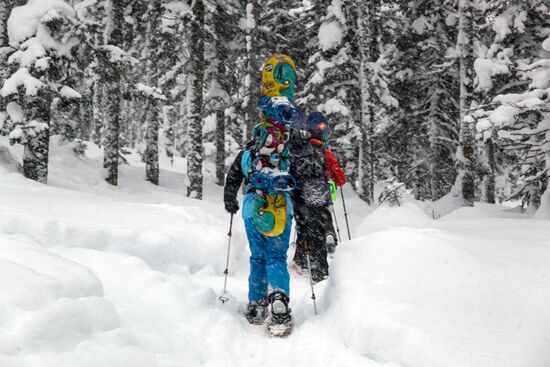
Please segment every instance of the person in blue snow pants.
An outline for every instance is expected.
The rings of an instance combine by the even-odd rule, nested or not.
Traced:
[[[289,284],[290,279],[287,264],[287,252],[289,245],[291,226],[291,219],[287,220],[287,224],[282,234],[277,237],[267,237],[260,233],[253,222],[253,218],[244,219],[247,236],[251,252],[250,261],[249,290],[248,297],[250,302],[258,302],[266,299],[268,292],[268,281],[272,289],[279,289],[285,292],[288,297],[290,295]]]
[[[265,236],[257,229],[254,223],[254,190],[251,186],[249,178],[250,169],[255,155],[253,142],[249,142],[246,148],[237,155],[227,175],[224,190],[224,204],[227,212],[234,214],[239,210],[239,204],[237,200],[237,194],[243,182],[245,182],[245,191],[243,198],[242,216],[251,253],[250,260],[249,289],[248,296],[249,300],[246,315],[250,323],[262,323],[268,315],[268,304],[274,300],[283,302],[287,306],[289,301],[290,291],[290,278],[287,266],[287,253],[289,245],[292,219],[292,201],[289,195],[285,194],[287,210],[288,215],[285,228],[282,234],[276,237]],[[290,318],[290,311],[288,307],[286,317]],[[268,292],[270,286],[272,291]]]

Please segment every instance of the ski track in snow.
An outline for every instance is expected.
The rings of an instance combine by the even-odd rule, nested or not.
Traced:
[[[435,221],[410,202],[398,208],[380,207],[372,213],[349,189],[345,191],[354,240],[341,243],[331,264],[331,278],[315,286],[320,315],[314,316],[308,279],[291,271],[291,304],[295,325],[294,333],[286,339],[268,338],[263,327],[249,325],[242,314],[246,302],[249,253],[240,216],[234,224],[228,284],[230,301],[223,305],[217,300],[222,291],[229,217],[223,210],[221,190],[207,180],[204,202],[184,198],[183,161],[178,159],[173,169],[163,160],[160,188],[143,182],[143,170],[135,156],[131,161],[134,167],[121,167],[121,187],[113,188],[102,182],[99,158],[76,159],[67,146],[53,146],[49,186],[33,183],[0,167],[0,354],[0,367],[114,366],[119,367],[234,366],[267,366],[506,367],[548,367],[550,363],[550,234],[547,221],[527,219],[508,208],[480,205],[476,208],[459,209]],[[341,203],[337,202],[338,221],[343,239],[347,237]]]

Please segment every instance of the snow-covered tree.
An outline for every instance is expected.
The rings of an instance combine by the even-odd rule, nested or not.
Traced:
[[[331,134],[331,148],[335,150],[341,159],[350,178],[350,182],[355,186],[357,177],[357,162],[358,150],[355,145],[360,139],[360,130],[358,126],[360,107],[359,82],[358,78],[359,70],[356,30],[357,15],[355,1],[319,1],[312,10],[310,27],[314,29],[311,33],[316,36],[309,41],[310,55],[308,59],[308,77],[300,94],[298,102],[311,110],[315,110],[325,113],[330,120]]]
[[[492,110],[484,111],[483,116],[478,123],[477,128],[481,134],[492,134],[496,131],[497,141],[504,150],[514,154],[520,167],[519,180],[514,192],[510,194],[509,198],[521,199],[524,205],[530,204],[535,208],[541,207],[541,216],[550,217],[548,214],[550,205],[548,190],[550,158],[550,30],[544,32],[546,37],[542,45],[541,55],[548,55],[530,64],[521,67],[526,79],[531,83],[527,86],[531,89],[520,93],[509,93],[496,96],[493,101],[499,106]]]
[[[458,141],[458,71],[457,64],[448,50],[453,49],[456,43],[456,11],[449,1],[424,0],[404,3],[385,8],[383,16],[386,20],[383,27],[391,38],[389,43],[395,45],[390,56],[390,71],[389,82],[392,93],[398,101],[400,107],[393,111],[390,121],[383,134],[384,158],[399,180],[405,183],[414,195],[421,200],[427,199],[436,200],[447,194],[455,180],[455,154]]]
[[[127,0],[107,0],[106,5],[106,9],[107,19],[104,36],[104,44],[97,50],[100,54],[98,70],[101,74],[101,82],[104,87],[103,103],[104,113],[103,142],[104,150],[104,167],[106,171],[106,181],[112,185],[118,185],[118,174],[120,139],[121,113],[121,106],[122,100],[121,91],[125,90],[123,76],[127,53],[122,49],[125,24],[125,9],[127,5]]]
[[[397,101],[391,94],[388,87],[388,76],[385,68],[386,61],[381,51],[383,48],[381,44],[381,1],[370,1],[366,2],[359,2],[357,23],[360,64],[360,72],[359,70],[361,102],[360,125],[361,135],[359,153],[358,191],[361,198],[370,204],[374,202],[374,185],[377,179],[377,167],[379,163],[379,134],[387,127],[389,120],[388,108],[397,107]]]
[[[47,183],[49,138],[50,134],[52,105],[55,99],[66,101],[81,98],[80,94],[73,88],[66,65],[73,56],[73,49],[79,44],[74,8],[61,0],[52,0],[42,4],[40,0],[30,0],[27,4],[13,9],[8,20],[9,44],[14,49],[7,60],[12,72],[4,82],[0,92],[1,97],[6,99],[7,122],[11,127],[9,136],[12,143],[24,144],[25,150],[23,168],[25,176],[43,183]]]
[[[209,13],[208,20],[208,27],[211,33],[207,47],[208,65],[206,72],[207,89],[205,97],[205,111],[207,115],[215,114],[215,135],[214,140],[215,149],[216,183],[222,187],[225,181],[226,161],[226,121],[230,112],[232,86],[235,67],[235,60],[230,57],[230,50],[229,45],[232,39],[233,31],[237,25],[229,20],[235,16],[238,10],[238,4],[220,4],[216,5],[215,9]]]
[[[476,91],[483,109],[479,109],[478,114],[484,117],[486,108],[497,95],[524,92],[526,82],[523,67],[536,61],[540,53],[540,44],[544,40],[548,22],[546,11],[548,7],[540,0],[523,1],[485,0],[478,3],[479,42],[476,52],[475,68],[476,74],[475,85]],[[515,184],[515,177],[520,176],[521,168],[514,163],[521,161],[510,149],[504,149],[499,143],[496,128],[486,129],[486,122],[479,124],[483,132],[477,135],[481,143],[484,157],[483,198],[489,202],[501,201],[507,197]]]
[[[160,42],[155,42],[162,34],[162,24],[161,19],[163,12],[161,0],[151,0],[148,4],[147,11],[145,12],[146,20],[145,41],[142,53],[142,59],[146,60],[143,73],[144,77],[143,84],[138,85],[139,94],[144,98],[144,112],[142,116],[146,132],[145,138],[146,144],[144,155],[144,160],[146,164],[146,179],[157,186],[159,182],[159,131],[162,120],[162,102],[166,99],[158,87],[160,72],[159,68],[161,61],[160,54],[158,46]]]

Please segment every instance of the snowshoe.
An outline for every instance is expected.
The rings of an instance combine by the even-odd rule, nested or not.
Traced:
[[[246,309],[245,315],[249,323],[255,325],[263,325],[268,315],[268,302],[264,300],[265,301],[249,302]]]
[[[291,310],[288,305],[289,301],[289,297],[281,291],[277,290],[271,292],[268,298],[270,306],[271,316],[267,326],[270,335],[276,337],[284,337],[289,335],[292,330],[292,325]]]

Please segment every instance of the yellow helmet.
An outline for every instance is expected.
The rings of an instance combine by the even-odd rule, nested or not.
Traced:
[[[281,54],[277,54],[268,58],[264,64],[262,70],[262,87],[261,94],[269,97],[284,96],[293,101],[296,84],[296,67],[294,61],[287,55]]]

